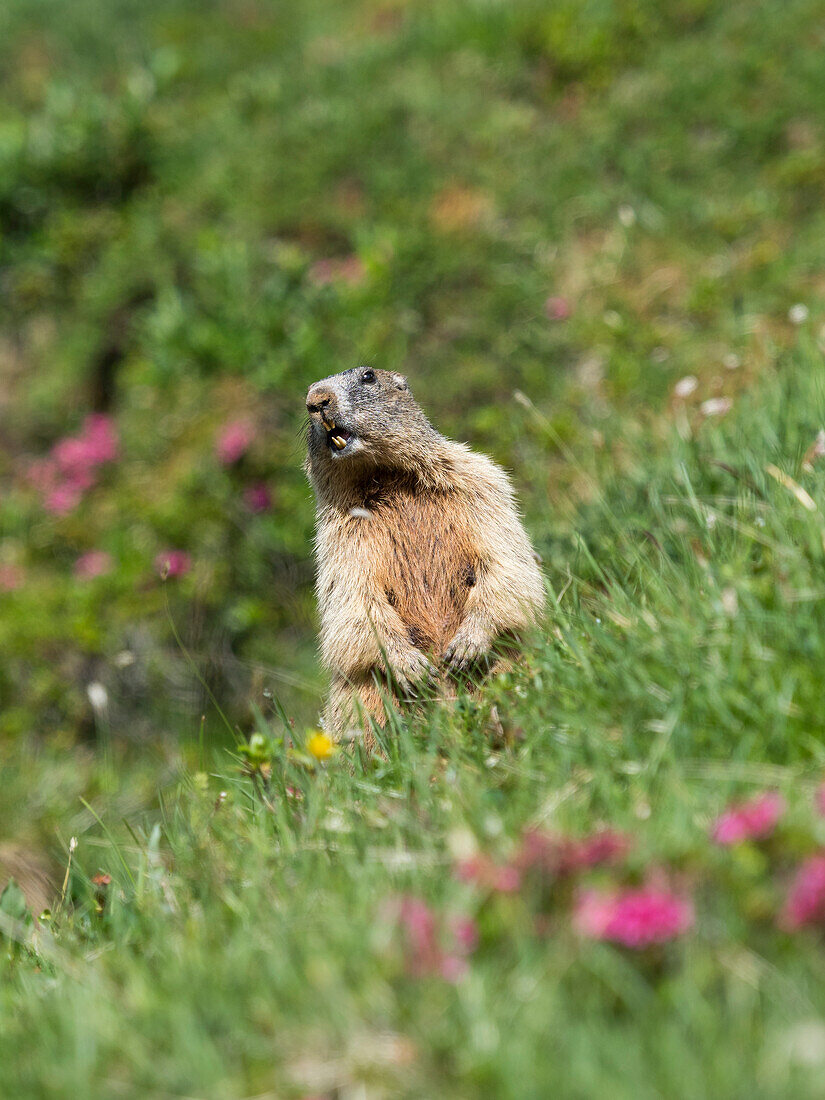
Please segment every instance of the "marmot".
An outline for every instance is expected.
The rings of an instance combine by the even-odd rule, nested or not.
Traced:
[[[324,722],[332,737],[369,718],[385,724],[384,697],[408,693],[423,679],[447,679],[450,672],[464,672],[488,655],[495,642],[533,624],[544,604],[545,592],[537,560],[520,519],[507,475],[491,459],[441,435],[429,422],[401,374],[362,366],[329,377],[310,386],[306,401],[309,414],[307,471],[317,500],[317,593],[321,619],[320,646],[322,660],[333,676]]]

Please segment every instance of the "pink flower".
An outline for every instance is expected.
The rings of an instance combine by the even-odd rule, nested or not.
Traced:
[[[456,918],[446,929],[437,914],[422,900],[407,895],[394,904],[395,916],[404,935],[407,966],[413,977],[439,976],[449,982],[457,981],[467,970],[466,957],[476,949],[478,938],[475,922],[468,918]]]
[[[325,258],[317,261],[309,268],[309,279],[318,285],[326,285],[337,282],[341,282],[353,286],[363,281],[366,275],[365,265],[357,255],[352,255],[342,258]]]
[[[118,452],[118,441],[111,419],[103,414],[94,414],[87,417],[79,435],[67,437],[57,443],[52,450],[52,455],[62,473],[69,473],[80,470],[89,470],[114,460]]]
[[[466,954],[471,954],[476,948],[478,944],[478,927],[472,918],[460,916],[453,919],[451,923],[451,932],[457,949]]]
[[[92,414],[86,418],[79,435],[65,437],[54,445],[49,457],[32,463],[28,477],[44,496],[44,507],[55,515],[64,515],[74,510],[84,495],[96,482],[98,467],[115,459],[118,453],[118,441],[112,419],[102,414]]]
[[[440,960],[438,972],[445,981],[452,983],[456,982],[467,973],[468,967],[466,960],[460,956],[448,953],[442,955]]]
[[[806,859],[799,868],[794,878],[780,918],[780,925],[788,930],[795,930],[804,925],[825,923],[825,852]]]
[[[648,887],[611,894],[585,890],[577,899],[573,920],[575,928],[580,934],[589,938],[612,941],[629,948],[638,949],[672,939],[688,930],[695,920],[691,902],[666,891]]]
[[[231,466],[241,459],[249,448],[255,437],[255,427],[249,420],[237,420],[226,425],[219,433],[215,445],[215,452],[220,462],[226,466]]]
[[[599,865],[619,863],[628,853],[632,845],[631,839],[624,834],[611,830],[601,830],[583,838],[575,839],[537,830],[527,830],[524,835],[516,861],[521,870],[535,869],[551,877],[564,876]]]
[[[191,558],[189,554],[180,550],[168,550],[158,554],[155,560],[155,567],[160,576],[164,579],[183,575],[189,572],[191,565]]]
[[[92,414],[85,419],[80,435],[67,437],[57,443],[51,452],[61,472],[67,475],[80,472],[90,472],[96,467],[112,461],[118,456],[118,441],[111,418],[102,414]]]
[[[548,318],[553,321],[562,321],[568,319],[571,314],[571,307],[569,302],[565,297],[559,296],[551,296],[546,299],[545,304],[545,312]]]
[[[0,564],[0,591],[13,591],[22,587],[24,583],[24,574],[21,568],[13,564]]]
[[[27,475],[28,480],[35,488],[44,493],[53,488],[57,477],[57,464],[52,458],[41,458],[31,462],[28,468]]]
[[[44,506],[47,511],[55,515],[64,515],[73,511],[79,505],[84,490],[80,485],[66,482],[59,485],[48,493],[44,502]]]
[[[118,457],[119,449],[118,438],[112,418],[104,414],[96,413],[87,417],[85,421],[82,436],[86,444],[89,460],[95,465],[100,465],[114,461]]]
[[[783,799],[777,792],[766,792],[748,801],[732,805],[717,819],[712,831],[712,838],[720,845],[733,845],[744,840],[764,838],[772,832],[777,822],[784,813],[786,807]]]
[[[249,486],[244,490],[243,496],[244,502],[249,511],[257,514],[265,512],[270,509],[272,502],[270,493],[268,487],[263,483],[257,483],[257,484]]]
[[[74,564],[73,573],[79,579],[92,579],[110,573],[113,564],[111,555],[101,550],[91,550],[78,558]]]
[[[489,857],[481,854],[458,862],[455,868],[456,877],[461,881],[471,883],[484,889],[504,893],[512,893],[519,889],[521,882],[521,876],[519,871],[515,866],[508,864],[497,864]]]
[[[54,446],[52,453],[57,465],[58,470],[65,475],[73,475],[79,473],[86,473],[92,469],[95,464],[92,460],[91,453],[86,440],[81,436],[67,437],[61,440]]]
[[[818,788],[815,794],[814,798],[816,810],[820,815],[825,817],[825,781]]]
[[[581,839],[578,843],[578,867],[583,868],[606,864],[613,864],[621,862],[632,848],[632,841],[628,836],[612,830],[604,830]]]
[[[422,900],[406,897],[401,899],[399,911],[399,922],[406,936],[408,951],[408,962],[411,973],[415,976],[419,976],[440,971],[441,953],[438,943],[437,925],[434,913]]]

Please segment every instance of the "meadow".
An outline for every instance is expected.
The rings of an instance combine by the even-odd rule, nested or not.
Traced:
[[[182,0],[109,3],[8,0],[0,13],[0,860],[8,884],[0,899],[0,1096],[173,1098],[590,1097],[818,1097],[825,1066],[825,733],[821,671],[825,663],[825,310],[824,4],[810,0],[510,2]],[[514,670],[449,708],[433,701],[392,721],[374,755],[355,742],[334,747],[316,728],[325,679],[315,657],[311,495],[302,470],[303,394],[311,381],[362,361],[403,371],[437,426],[511,469],[547,578],[549,614]]]

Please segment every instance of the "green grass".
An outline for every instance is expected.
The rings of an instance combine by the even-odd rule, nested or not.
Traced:
[[[24,918],[13,887],[0,902],[0,1096],[180,1098],[583,1097],[819,1097],[825,1062],[825,956],[817,930],[788,933],[777,922],[795,866],[825,841],[812,798],[825,772],[821,669],[825,666],[825,464],[802,463],[825,419],[822,206],[825,6],[815,0],[430,3],[229,0],[109,3],[7,0],[0,17],[0,576],[18,578],[0,597],[0,863],[20,879],[41,923]],[[310,494],[301,470],[301,399],[309,382],[362,359],[404,371],[436,424],[510,467],[547,574],[549,617],[512,674],[452,709],[433,706],[397,721],[374,758],[351,745],[321,766],[305,755],[324,685],[314,654]],[[472,850],[510,860],[526,827],[583,835],[602,825],[629,832],[635,843],[625,865],[584,875],[582,886],[663,881],[694,899],[696,926],[668,945],[639,953],[582,939],[572,928],[570,883],[497,895],[458,880],[455,861]],[[54,517],[30,482],[30,466],[96,408],[114,419],[121,452],[73,512]],[[424,899],[443,922],[472,917],[480,938],[457,982],[415,974],[392,908],[402,894]],[[777,788],[789,809],[769,841],[722,850],[708,839],[713,820],[730,800]],[[239,465],[222,467],[213,452],[216,432],[241,416],[255,420],[255,441]],[[74,577],[74,561],[89,549],[109,552],[113,571],[90,582]],[[192,572],[163,583],[152,563],[168,547],[191,554]],[[242,492],[263,480],[273,508],[251,515]],[[354,281],[319,278],[328,260],[349,261]],[[549,319],[546,298],[565,298],[569,317]],[[104,687],[109,706],[92,708],[89,685]],[[727,415],[709,415],[704,401],[730,399]],[[680,398],[674,384],[691,374],[696,389]]]
[[[819,353],[802,347],[722,420],[709,420],[647,456],[644,479],[606,474],[570,538],[568,575],[556,572],[548,637],[527,648],[518,675],[489,689],[511,741],[494,745],[477,708],[440,709],[397,725],[382,757],[364,757],[356,747],[315,768],[304,763],[302,736],[262,717],[267,777],[253,780],[230,753],[182,764],[144,811],[122,804],[126,785],[111,778],[93,798],[94,816],[57,815],[58,834],[77,833],[68,904],[12,954],[2,992],[0,1091],[7,1095],[209,1097],[335,1095],[478,1096],[816,1096],[825,1056],[825,961],[818,936],[780,931],[776,922],[793,865],[825,838],[811,801],[825,763],[821,698],[825,470],[798,471],[825,408]],[[595,874],[595,881],[640,882],[658,872],[695,896],[696,928],[665,949],[638,954],[581,940],[572,931],[561,886],[543,900],[525,888],[515,895],[491,895],[457,880],[453,860],[474,847],[505,859],[528,825],[581,834],[600,823],[623,829],[635,839],[627,868]],[[446,915],[470,914],[479,924],[480,942],[459,982],[410,975],[386,905],[400,893],[420,896]],[[730,798],[766,788],[781,790],[790,808],[771,843],[722,850],[708,840],[710,823]],[[58,757],[41,757],[34,767],[47,804],[71,806]],[[771,464],[797,480],[817,504],[812,512],[765,470]],[[89,877],[102,870],[112,875],[100,913]],[[8,784],[20,800],[26,771]]]
[[[663,409],[675,380],[696,373],[702,398],[747,385],[794,337],[788,308],[806,303],[814,333],[822,314],[825,227],[819,198],[825,173],[821,52],[825,10],[821,3],[612,0],[501,3],[271,2],[248,0],[99,3],[9,0],[0,16],[0,266],[3,272],[0,413],[0,561],[26,573],[0,624],[0,734],[13,737],[37,730],[72,741],[92,727],[86,684],[100,678],[119,699],[118,727],[149,736],[173,726],[195,735],[204,703],[171,638],[152,560],[170,545],[191,552],[195,566],[173,603],[183,634],[236,719],[248,726],[268,669],[302,721],[311,721],[321,683],[314,664],[310,494],[300,469],[301,396],[310,382],[364,359],[408,372],[416,393],[441,429],[488,452],[514,471],[542,553],[553,553],[558,515],[583,489],[565,446],[585,462],[594,437],[623,435]],[[69,516],[47,516],[26,474],[31,463],[95,407],[111,413],[122,440],[121,458]],[[211,448],[221,423],[247,414],[257,418],[258,440],[240,469],[221,470]],[[72,562],[91,548],[110,552],[118,568],[92,585],[72,581]],[[361,281],[318,285],[314,265],[329,259],[355,258]],[[270,484],[274,508],[254,517],[241,504],[242,487],[260,479]],[[547,296],[567,298],[569,319],[547,320]],[[135,658],[124,676],[111,663],[125,649]],[[543,420],[513,399],[518,390],[534,403]]]

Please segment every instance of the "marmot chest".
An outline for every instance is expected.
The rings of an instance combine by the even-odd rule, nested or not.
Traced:
[[[454,635],[461,622],[469,591],[476,582],[476,562],[467,518],[454,499],[406,494],[395,495],[377,506],[375,531],[386,544],[379,547],[379,573],[386,597],[403,621],[413,645],[439,654]]]

